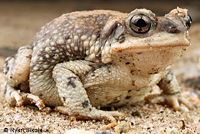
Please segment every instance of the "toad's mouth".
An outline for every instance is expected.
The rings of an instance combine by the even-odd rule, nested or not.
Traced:
[[[122,43],[117,43],[117,42],[112,45],[112,50],[114,50],[116,52],[126,50],[131,50],[133,51],[139,49],[150,49],[148,50],[155,49],[162,49],[165,47],[185,47],[185,50],[189,45],[190,47],[190,41],[189,36],[187,32],[184,35],[183,33],[177,34],[173,34],[162,32],[160,33],[154,34],[151,36],[143,38],[133,37],[132,38],[129,34],[126,38],[126,41]]]

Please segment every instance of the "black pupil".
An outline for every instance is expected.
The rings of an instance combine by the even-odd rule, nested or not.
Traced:
[[[143,27],[147,26],[147,23],[142,19],[138,19],[140,20],[136,20],[135,25],[139,27]]]

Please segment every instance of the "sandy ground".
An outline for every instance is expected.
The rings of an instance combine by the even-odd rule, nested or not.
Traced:
[[[11,107],[5,102],[3,92],[5,83],[2,72],[2,67],[5,57],[15,52],[18,47],[30,43],[31,40],[40,27],[52,19],[60,15],[60,12],[72,11],[73,6],[65,11],[61,7],[58,12],[54,12],[53,4],[49,4],[47,7],[53,8],[51,12],[48,8],[43,8],[43,15],[37,16],[33,11],[28,14],[25,12],[18,14],[18,18],[15,23],[8,20],[15,16],[16,12],[23,9],[17,7],[21,6],[28,10],[29,8],[27,3],[16,6],[10,5],[9,6],[13,8],[7,12],[10,17],[5,17],[7,16],[0,11],[0,15],[6,18],[0,20],[0,38],[1,42],[0,47],[0,96],[0,133],[4,132],[7,127],[9,131],[17,128],[21,129],[26,128],[32,129],[32,132],[38,130],[44,133],[63,133],[67,130],[75,128],[92,132],[96,132],[103,126],[110,122],[104,121],[71,121],[71,118],[62,114],[54,112],[48,113],[39,111],[37,107],[33,106]],[[162,134],[169,133],[174,129],[181,133],[186,134],[200,133],[200,93],[199,89],[195,88],[200,81],[198,78],[196,83],[192,79],[200,77],[200,72],[197,67],[198,62],[200,55],[200,49],[199,45],[200,41],[200,23],[194,23],[190,30],[191,40],[192,45],[176,63],[172,67],[182,88],[182,95],[188,99],[193,105],[194,109],[189,111],[186,107],[182,106],[185,110],[185,112],[179,111],[174,111],[171,107],[154,104],[150,104],[143,101],[139,102],[132,106],[119,108],[118,111],[125,113],[126,117],[125,120],[119,121],[118,124],[126,124],[126,122],[131,123],[128,133],[132,134],[133,133],[141,134],[150,133],[158,133]],[[9,3],[0,3],[0,10],[5,10]],[[31,25],[35,17],[38,17],[40,21],[34,21],[35,25]],[[39,6],[37,4],[36,4],[31,7],[35,9]],[[40,8],[34,12],[40,13],[41,12]],[[110,129],[111,133],[115,133],[114,129]],[[21,20],[23,22],[23,26],[19,25]],[[51,16],[45,12],[51,13]],[[27,17],[23,18],[23,14]],[[18,29],[20,31],[16,34]],[[44,3],[40,6],[44,6]]]

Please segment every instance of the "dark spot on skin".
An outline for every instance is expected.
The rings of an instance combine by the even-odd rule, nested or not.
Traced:
[[[89,101],[87,100],[83,102],[82,103],[83,108],[84,108],[88,107],[89,103]]]
[[[158,69],[152,68],[150,69],[153,71],[148,74],[154,74],[158,73]]]
[[[12,79],[12,76],[10,76],[10,79]]]
[[[4,94],[6,94],[7,90],[7,84],[4,91]]]
[[[134,75],[134,71],[136,70],[131,70],[130,74],[131,73],[133,75]]]
[[[89,108],[89,112],[90,111],[93,109]]]
[[[40,92],[39,97],[42,97],[44,95],[41,93]]]
[[[142,54],[142,52],[138,52],[137,54]]]
[[[70,85],[74,88],[76,87],[76,84],[75,84],[73,79],[76,79],[76,77],[70,77],[66,78],[70,81],[67,83],[67,86],[71,86]]]
[[[126,62],[126,65],[130,64],[130,62]]]
[[[26,58],[31,59],[32,57],[32,55],[28,55],[30,56],[26,56]]]
[[[129,93],[133,90],[128,90],[128,94]]]
[[[108,73],[111,73],[111,69],[108,65],[107,69]]]
[[[147,73],[151,75],[152,74],[157,74],[159,72],[155,72],[151,73]]]
[[[140,89],[136,89],[136,91],[140,91]]]
[[[63,97],[64,102],[67,100],[65,99],[67,98]]]
[[[132,84],[134,87],[135,85],[135,81],[133,79]]]
[[[130,96],[126,96],[125,100],[126,99],[130,99],[132,97]]]

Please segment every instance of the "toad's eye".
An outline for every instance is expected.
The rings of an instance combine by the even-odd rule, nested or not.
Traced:
[[[192,23],[192,19],[190,15],[188,15],[185,20],[186,21],[186,25],[187,29],[189,29]]]
[[[149,17],[144,14],[136,14],[135,16],[134,14],[130,20],[130,28],[136,33],[140,34],[147,33],[150,29],[152,25],[153,22],[152,21]]]

